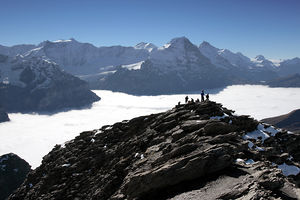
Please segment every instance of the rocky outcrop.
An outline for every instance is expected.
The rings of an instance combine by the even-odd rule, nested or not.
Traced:
[[[260,120],[266,123],[272,124],[280,128],[283,128],[290,131],[300,131],[300,109],[296,109],[298,110],[291,111],[291,112],[287,114],[274,117],[264,119]]]
[[[4,200],[5,199],[16,189],[22,184],[25,179],[31,168],[29,164],[27,162],[16,155],[12,153],[8,154],[7,154],[0,156],[0,200]]]
[[[6,113],[4,109],[0,106],[0,123],[3,122],[9,121],[10,120],[7,113]]]
[[[61,145],[56,145],[52,151],[44,157],[41,166],[30,173],[25,181],[9,199],[13,200],[22,199],[145,199],[278,199],[291,199],[300,197],[299,180],[300,155],[298,150],[300,146],[300,135],[279,130],[274,127],[262,124],[248,116],[237,116],[231,111],[214,102],[205,102],[180,105],[167,112],[138,117],[131,120],[117,123],[112,126],[108,125],[96,130],[83,132],[73,140]]]

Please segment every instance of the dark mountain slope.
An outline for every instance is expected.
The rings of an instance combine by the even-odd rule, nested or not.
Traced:
[[[41,166],[29,174],[23,185],[9,198],[10,200],[49,199],[164,199],[172,198],[177,199],[276,199],[296,198],[300,196],[299,184],[300,158],[300,135],[281,132],[272,127],[265,126],[246,116],[236,116],[229,110],[214,102],[204,102],[177,106],[167,112],[134,118],[134,119],[117,123],[111,126],[104,126],[100,129],[81,133],[78,137],[62,146],[58,145],[43,159]],[[288,180],[278,168],[282,168],[285,175],[290,175]]]
[[[290,131],[300,131],[300,109],[297,109],[287,114],[275,117],[263,119],[262,121],[266,123],[272,124],[278,127],[286,129]]]
[[[300,74],[296,74],[289,76],[280,78],[267,82],[267,86],[268,85],[271,87],[300,87]]]

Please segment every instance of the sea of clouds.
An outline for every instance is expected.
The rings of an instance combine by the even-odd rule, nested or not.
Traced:
[[[100,90],[94,90],[95,93],[102,98],[101,101],[94,103],[90,109],[72,110],[50,115],[42,114],[31,114],[9,113],[11,121],[0,124],[0,155],[11,152],[15,153],[27,161],[34,168],[40,165],[43,156],[47,154],[56,144],[62,144],[67,141],[72,139],[83,131],[98,129],[102,126],[139,116],[151,114],[165,111],[173,107],[180,101],[183,103],[186,95],[195,99],[200,97],[199,93],[169,95],[149,96],[135,96],[122,93]],[[293,110],[300,108],[300,88],[270,88],[266,86],[254,85],[236,85],[217,90],[209,91],[211,100],[221,103],[227,108],[235,110],[237,114],[247,114],[259,120],[265,118],[288,113]]]

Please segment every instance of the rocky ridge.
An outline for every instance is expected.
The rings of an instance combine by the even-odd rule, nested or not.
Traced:
[[[262,124],[248,116],[237,116],[231,111],[214,102],[208,101],[207,102],[179,105],[168,111],[161,113],[138,117],[131,120],[126,120],[112,125],[108,125],[96,130],[83,132],[73,140],[61,145],[56,145],[52,151],[44,157],[41,166],[30,173],[23,184],[9,199],[13,200],[24,199],[145,199],[296,199],[300,197],[300,179],[299,175],[300,169],[300,135],[282,130],[266,124]]]
[[[16,189],[22,184],[25,179],[27,175],[31,169],[30,165],[27,162],[16,155],[12,153],[11,153],[0,156],[0,200],[4,200],[5,199]]]

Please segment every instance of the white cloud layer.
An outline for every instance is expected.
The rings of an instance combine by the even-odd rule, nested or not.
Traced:
[[[134,96],[121,93],[114,93],[109,91],[97,90],[95,92],[102,98],[101,101],[94,103],[91,109],[75,110],[60,113],[52,115],[26,114],[14,113],[9,114],[11,122],[0,123],[0,155],[11,152],[15,153],[27,161],[35,168],[41,163],[42,157],[52,149],[55,144],[61,144],[73,138],[83,131],[97,129],[104,125],[110,124],[142,115],[146,115],[165,111],[175,106],[179,101],[184,102],[184,98],[187,94],[174,95],[148,96]],[[300,108],[300,88],[269,88],[265,86],[247,86],[231,86],[226,88],[215,94],[210,95],[211,100],[221,103],[227,108],[235,110],[237,114],[247,114],[259,119],[287,113],[295,109]],[[195,99],[200,98],[199,94],[189,94],[187,95]],[[208,91],[212,93],[215,91]]]

